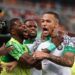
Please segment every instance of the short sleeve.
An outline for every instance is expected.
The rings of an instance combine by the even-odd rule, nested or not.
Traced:
[[[14,42],[10,43],[10,42],[6,45],[12,45],[14,49],[8,53],[10,54],[10,55],[17,60],[19,60],[20,57],[26,52],[28,51],[21,45]]]
[[[50,43],[50,44],[47,49],[49,50],[47,51],[54,51],[56,47],[57,46],[53,43]]]
[[[63,53],[70,52],[75,54],[75,48],[71,46],[65,46]]]

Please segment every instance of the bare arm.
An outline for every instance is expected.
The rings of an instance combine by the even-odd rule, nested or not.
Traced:
[[[20,58],[19,60],[20,62],[30,68],[31,67],[38,67],[35,65],[39,62],[41,62],[35,59],[30,55],[28,53],[24,53]],[[27,66],[27,65],[28,65],[29,66]]]
[[[69,52],[68,52],[66,53],[65,53],[63,57],[57,56],[51,55],[53,54],[48,54],[47,59],[53,61],[53,62],[58,64],[61,65],[65,66],[72,67],[74,60],[74,54]]]
[[[37,59],[44,60],[42,59],[47,59],[51,61],[60,65],[65,66],[72,67],[74,60],[74,54],[69,52],[67,52],[63,55],[65,56],[57,56],[43,52],[39,51],[41,52],[36,52],[35,55],[36,60]]]

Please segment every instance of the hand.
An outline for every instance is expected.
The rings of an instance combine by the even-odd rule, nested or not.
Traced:
[[[6,47],[6,45],[4,43],[0,48],[0,55],[5,55],[9,53],[10,51],[14,49],[14,48],[10,46],[11,47]]]
[[[11,51],[14,49],[11,45],[10,47],[6,47],[6,50]]]
[[[8,47],[6,47],[5,42],[0,48],[0,50],[6,50],[10,51],[14,49],[13,48],[12,46]]]
[[[4,42],[3,44],[0,48],[0,50],[5,50],[6,48],[6,46]]]
[[[47,53],[46,53],[42,51],[38,51],[33,54],[33,58],[38,60],[42,60],[47,57]]]
[[[16,66],[18,64],[17,61],[12,61],[14,62],[7,63],[6,66],[6,71],[11,72]]]

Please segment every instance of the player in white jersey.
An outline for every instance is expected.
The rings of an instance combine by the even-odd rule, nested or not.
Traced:
[[[43,33],[42,33],[42,37],[39,40],[36,38],[36,34],[37,32],[36,32],[37,30],[36,29],[38,29],[36,28],[37,25],[36,25],[35,21],[32,20],[26,20],[25,24],[26,24],[29,35],[29,37],[28,40],[26,40],[24,42],[28,47],[31,50],[32,53],[38,50],[37,49],[40,44],[40,43],[50,39],[49,32],[48,32],[45,30],[46,29],[46,27],[45,28],[43,28]],[[34,68],[32,69],[32,75],[42,75],[42,73],[41,70],[37,70]],[[55,45],[54,44],[52,44],[55,47]],[[47,36],[47,37],[46,36]],[[46,38],[45,37],[46,37]],[[45,46],[44,47],[45,47]],[[48,46],[47,46],[48,47]]]
[[[26,44],[30,50],[32,54],[34,51],[35,53],[35,51],[40,43],[42,42],[36,38],[37,34],[37,25],[36,21],[28,19],[28,20],[25,21],[25,25],[27,26],[27,30],[29,35],[28,34],[28,39],[26,40],[24,40],[24,44]],[[42,71],[35,68],[31,68],[31,75],[42,75]],[[40,62],[40,66],[41,68],[41,64]],[[37,62],[36,64],[38,64]]]
[[[47,44],[50,45],[48,43],[50,42],[45,42],[39,45],[38,50],[44,50],[45,47],[45,51],[46,50],[50,51],[50,53],[46,53],[41,51],[40,52],[36,52],[34,55],[34,58],[38,59],[42,59],[40,60],[44,59],[42,62],[42,74],[45,75],[67,75],[65,74],[71,75],[71,68],[69,68],[73,65],[74,61],[74,57],[75,51],[73,45],[73,44],[70,40],[71,37],[70,37],[66,35],[65,36],[63,35],[64,33],[65,32],[61,33],[63,34],[59,33],[64,36],[64,40],[60,45],[60,46],[57,47],[59,48],[54,49],[54,47],[51,49],[52,46],[51,45],[48,47],[47,48]],[[49,12],[45,13],[42,17],[41,22],[42,26],[47,26],[45,25],[49,26],[50,35],[51,34],[52,34],[52,38],[56,38],[54,37],[58,36],[58,34],[54,33],[53,32],[51,29],[54,29],[58,27],[60,28],[62,27],[59,27],[59,19],[57,14],[53,12]],[[59,41],[54,41],[57,42]],[[56,36],[54,35],[56,34]],[[68,45],[65,45],[66,44]]]

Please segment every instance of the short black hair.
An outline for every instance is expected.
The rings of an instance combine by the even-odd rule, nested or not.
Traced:
[[[60,20],[59,15],[59,14],[53,11],[50,11],[42,13],[45,14],[51,14],[55,16],[55,19],[56,17],[59,21]]]
[[[67,17],[55,11],[48,11],[43,13],[44,14],[51,14],[55,16],[55,18],[59,20],[59,25],[64,26],[65,26],[68,31],[68,26],[67,25],[68,21]]]
[[[35,21],[32,19],[27,19],[23,22],[26,23],[28,21]]]
[[[28,19],[24,21],[24,24],[29,21],[31,21],[35,22],[37,26],[38,26],[36,21],[33,19]]]
[[[50,11],[42,13],[45,14],[51,14],[55,16],[55,18],[59,20],[59,24],[62,25],[64,25],[63,21],[62,21],[64,16],[58,13],[58,12],[53,11]]]
[[[9,23],[9,31],[10,33],[12,29],[15,25],[15,21],[19,20],[19,18],[14,18],[10,20]]]

